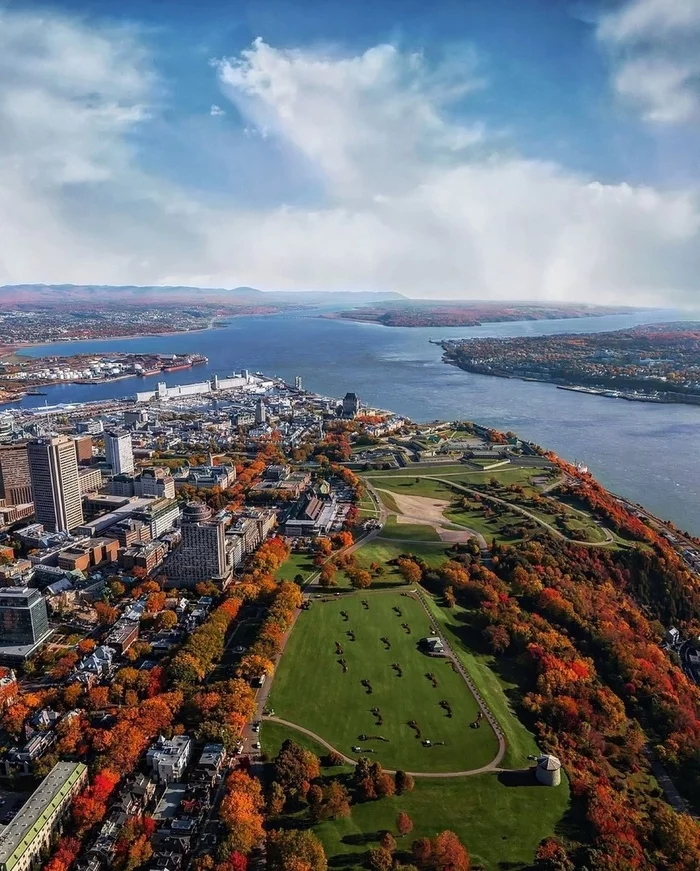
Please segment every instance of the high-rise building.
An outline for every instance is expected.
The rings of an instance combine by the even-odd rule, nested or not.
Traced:
[[[295,389],[300,391],[303,389],[302,382],[302,377],[297,375],[296,377],[295,375],[295,384],[294,382]]]
[[[93,440],[90,435],[73,436],[76,453],[78,463],[88,463],[92,461]]]
[[[83,524],[83,515],[76,453],[73,441],[65,436],[47,436],[30,441],[27,447],[30,475],[36,519],[50,532],[69,531]]]
[[[5,499],[6,504],[13,505],[26,504],[32,502],[32,492],[27,447],[27,443],[10,443],[8,444],[0,444],[0,499]]]
[[[227,549],[225,520],[219,517],[212,517],[212,510],[202,502],[193,501],[187,503],[182,515],[181,528],[181,545],[168,562],[166,573],[171,586],[181,586],[194,587],[197,582],[209,580],[225,582],[231,574],[231,567]]]
[[[9,412],[0,414],[0,442],[9,441],[12,437],[14,426],[13,416]]]
[[[40,641],[48,635],[49,627],[46,604],[44,599],[38,589],[23,587],[2,587],[0,591],[0,638],[5,645],[32,645]]]
[[[262,424],[266,422],[267,418],[267,410],[264,403],[263,399],[259,398],[256,403],[255,416],[255,420],[256,424]]]
[[[342,414],[343,418],[354,418],[359,413],[360,407],[360,400],[354,392],[348,392],[343,399],[342,404]]]
[[[105,447],[107,463],[112,467],[113,474],[133,474],[134,470],[134,461],[132,443],[130,433],[109,431],[105,433]]]

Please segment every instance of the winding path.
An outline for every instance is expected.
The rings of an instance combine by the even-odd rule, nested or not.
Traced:
[[[606,542],[594,542],[572,539],[533,513],[518,505],[503,499],[451,481],[433,476],[424,476],[427,478],[449,486],[454,489],[500,504],[533,520],[544,527],[556,537],[575,545],[590,547],[599,547],[614,543],[614,537],[610,531],[604,527],[599,527],[606,538]],[[577,512],[583,514],[585,512]]]
[[[357,765],[357,758],[351,758],[339,751],[318,734],[304,727],[276,716],[266,716],[264,722],[274,722],[299,732],[311,738],[329,750],[335,752],[343,759],[345,763],[353,766]],[[503,770],[497,767],[500,758],[496,757],[492,762],[478,769],[474,769],[458,772],[405,772],[416,778],[454,778],[470,776],[492,772],[498,772]],[[383,768],[384,771],[390,774],[395,774],[396,770]]]
[[[441,637],[446,653],[445,659],[451,660],[469,688],[485,718],[496,736],[498,743],[497,755],[487,764],[478,768],[451,772],[406,772],[417,778],[456,778],[501,771],[500,765],[506,750],[506,741],[497,720],[488,707],[482,696],[431,613],[425,601],[424,594],[420,589],[414,588],[406,593],[420,602],[437,636]],[[348,764],[355,765],[357,760],[344,754],[318,734],[300,725],[276,716],[272,715],[263,717],[266,722],[275,722],[300,732],[315,740],[330,751],[336,752]],[[258,697],[258,716],[262,715],[275,673],[266,683],[266,691],[263,698]],[[292,626],[284,638],[284,645],[292,631]],[[392,769],[384,769],[391,774],[397,773]],[[277,660],[282,657],[283,649]]]

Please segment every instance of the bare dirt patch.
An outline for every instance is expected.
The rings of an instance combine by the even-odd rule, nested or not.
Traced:
[[[426,497],[399,494],[392,492],[391,495],[398,509],[396,520],[397,524],[416,524],[432,526],[443,541],[454,543],[466,542],[473,537],[479,538],[480,546],[484,546],[480,535],[473,530],[456,528],[444,515],[445,509],[450,507],[450,501]]]

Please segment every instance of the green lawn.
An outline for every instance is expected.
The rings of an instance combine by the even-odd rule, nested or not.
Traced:
[[[414,541],[408,542],[397,540],[378,538],[374,538],[355,552],[355,556],[359,564],[364,568],[368,567],[373,561],[385,566],[387,575],[394,575],[394,567],[385,564],[402,554],[410,554],[421,557],[430,567],[438,567],[446,561],[448,545],[442,542]],[[399,577],[398,572],[394,576]]]
[[[275,578],[280,581],[289,580],[293,580],[297,574],[301,574],[305,580],[318,569],[314,566],[312,556],[307,553],[292,553],[278,569]]]
[[[313,828],[323,842],[331,868],[360,869],[367,850],[377,845],[383,832],[389,829],[397,838],[399,852],[408,852],[413,838],[434,835],[446,828],[455,831],[468,848],[473,864],[481,864],[489,871],[525,869],[531,865],[538,843],[562,826],[569,804],[569,790],[566,780],[555,790],[533,784],[513,786],[507,784],[507,777],[487,774],[471,777],[448,779],[417,779],[413,792],[376,801],[353,804],[351,818],[319,823]],[[265,752],[274,757],[285,738],[291,738],[321,756],[326,750],[304,736],[273,723],[264,723],[260,737]],[[399,811],[405,811],[414,821],[414,830],[404,838],[398,837],[394,822]],[[323,776],[341,775],[349,771],[347,767],[322,769]],[[304,819],[303,813],[293,821],[298,826]]]
[[[508,544],[520,540],[515,537],[509,536],[503,533],[504,526],[512,524],[521,524],[525,519],[521,515],[508,512],[499,516],[485,517],[482,508],[473,509],[447,509],[445,514],[452,522],[480,533],[484,536],[489,546],[493,537],[500,543]]]
[[[280,717],[311,729],[347,755],[355,745],[376,750],[372,756],[387,767],[418,771],[457,771],[477,768],[491,761],[497,753],[496,737],[485,723],[478,729],[470,729],[469,724],[477,718],[478,706],[467,686],[446,660],[426,656],[417,649],[418,640],[429,633],[429,620],[419,602],[398,592],[366,592],[318,603],[301,615],[289,641],[273,685],[270,703]],[[416,720],[424,737],[445,746],[424,747],[407,722]],[[359,741],[359,734],[387,737],[388,741]],[[379,707],[384,722],[377,726],[372,708]],[[452,706],[452,718],[438,704],[445,699]],[[391,664],[399,662],[404,674],[399,678]],[[339,659],[347,659],[348,671],[343,674]],[[427,677],[428,672],[435,675],[439,686],[435,687]],[[371,681],[372,694],[360,683],[364,679]],[[354,643],[346,636],[349,629],[357,633]],[[343,656],[336,654],[335,642],[342,644]],[[385,649],[381,636],[389,638],[391,649]],[[369,611],[360,604],[363,598],[369,602]],[[409,635],[401,624],[405,622],[412,628]],[[343,610],[350,616],[346,622],[340,614]],[[401,617],[394,612],[393,607],[401,609]]]
[[[432,526],[424,524],[411,524],[403,523],[399,524],[394,516],[390,516],[381,531],[380,538],[400,539],[412,541],[425,541],[440,542],[440,537],[436,530]]]
[[[480,690],[487,704],[496,717],[504,733],[507,744],[506,753],[502,762],[503,767],[516,769],[527,765],[527,755],[534,755],[540,752],[534,736],[515,715],[508,698],[519,692],[514,678],[506,679],[502,673],[506,666],[511,667],[512,663],[507,660],[498,661],[494,656],[478,652],[470,642],[471,632],[468,622],[468,612],[458,605],[451,609],[443,608],[434,597],[426,594],[429,607],[436,620],[451,643],[455,652]]]
[[[399,513],[398,506],[391,493],[383,491],[378,491],[378,495],[381,501],[388,510],[395,513]]]

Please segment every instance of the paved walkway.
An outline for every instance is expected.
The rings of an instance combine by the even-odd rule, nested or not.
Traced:
[[[506,742],[500,726],[474,683],[432,615],[424,598],[425,594],[420,590],[415,588],[405,592],[421,603],[432,626],[436,629],[436,633],[441,639],[447,653],[446,657],[452,661],[469,688],[485,718],[498,739],[498,751],[493,760],[485,765],[475,769],[450,772],[407,772],[414,777],[423,778],[454,778],[501,771],[500,765],[506,749]],[[306,735],[328,749],[338,753],[347,764],[355,765],[357,760],[346,755],[328,742],[320,735],[300,725],[276,716],[267,716],[263,718],[267,722],[276,722]],[[259,692],[256,700],[258,704],[258,717],[262,715],[272,684],[274,673]],[[284,637],[282,651],[276,661],[277,663],[281,657],[288,638],[294,627],[294,623]],[[395,592],[394,590],[375,591],[374,595]],[[389,774],[394,774],[395,770],[385,769]],[[294,622],[295,623],[300,611],[296,613]]]
[[[545,528],[556,537],[574,545],[590,547],[600,547],[614,542],[614,537],[610,531],[604,527],[599,527],[606,538],[606,542],[594,542],[572,539],[530,511],[506,500],[460,484],[445,479],[432,476],[426,476],[427,478],[447,485],[456,490],[505,506],[509,509],[533,520]]]
[[[357,758],[348,757],[334,747],[318,734],[297,724],[275,716],[265,717],[266,722],[274,722],[304,734],[316,741],[330,751],[337,753],[341,756],[345,763],[354,766],[357,762]],[[470,776],[492,772],[497,772],[501,770],[497,765],[498,757],[490,763],[480,768],[457,772],[405,772],[416,778],[454,778]],[[388,774],[395,774],[396,770],[383,768]]]

